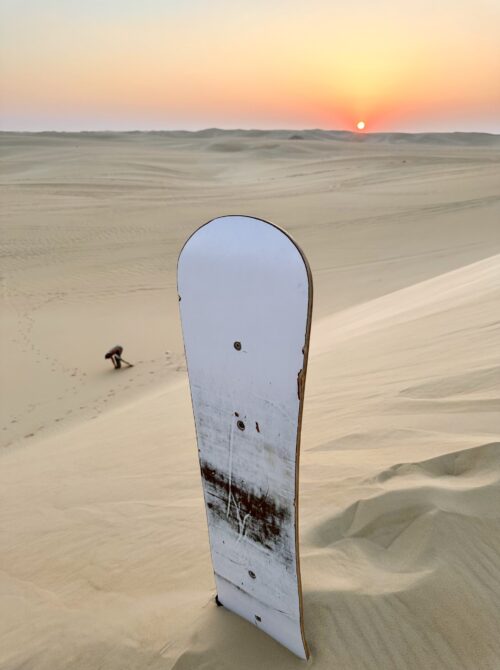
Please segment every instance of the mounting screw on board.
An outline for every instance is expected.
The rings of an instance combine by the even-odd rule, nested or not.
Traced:
[[[239,430],[244,431],[245,429],[245,425],[243,421],[239,420],[237,422],[237,426]]]
[[[237,351],[241,351],[242,346],[240,341],[235,341],[233,345],[234,347]]]
[[[250,570],[248,572],[249,576],[253,579],[256,579],[256,576],[254,572]]]

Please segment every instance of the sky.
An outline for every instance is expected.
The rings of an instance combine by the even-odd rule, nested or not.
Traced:
[[[238,128],[317,128],[353,130],[360,119],[366,122],[366,131],[483,131],[500,133],[500,0],[144,0],[0,0],[0,130],[90,130]]]

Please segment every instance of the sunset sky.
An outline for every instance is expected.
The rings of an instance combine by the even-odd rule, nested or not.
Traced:
[[[352,0],[341,2],[321,0],[0,0],[0,128],[5,130],[154,129],[196,129],[215,126],[229,128],[321,128],[354,129],[358,120],[366,121],[366,131],[474,130],[500,133],[500,0]]]

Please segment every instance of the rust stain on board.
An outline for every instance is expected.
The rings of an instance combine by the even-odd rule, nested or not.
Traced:
[[[268,549],[281,554],[287,564],[293,562],[293,549],[289,540],[290,534],[287,528],[291,521],[291,510],[281,505],[266,492],[250,489],[247,483],[233,476],[230,481],[226,474],[212,467],[206,462],[201,462],[201,472],[205,485],[205,491],[208,497],[207,507],[218,519],[228,523],[237,534],[241,534]],[[246,518],[243,529],[241,520]]]

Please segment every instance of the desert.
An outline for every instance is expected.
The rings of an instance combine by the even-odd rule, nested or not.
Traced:
[[[139,669],[302,668],[305,664],[244,620],[216,606],[190,396],[179,319],[176,280],[177,257],[186,238],[203,223],[222,214],[247,214],[274,222],[292,234],[310,261],[314,282],[314,308],[300,460],[300,551],[306,635],[314,668],[374,669],[498,670],[500,656],[500,136],[486,133],[357,133],[316,130],[249,131],[213,129],[195,132],[0,133],[1,246],[0,633],[0,666],[7,670],[73,668]],[[134,367],[116,370],[103,358],[107,348],[119,343]]]

